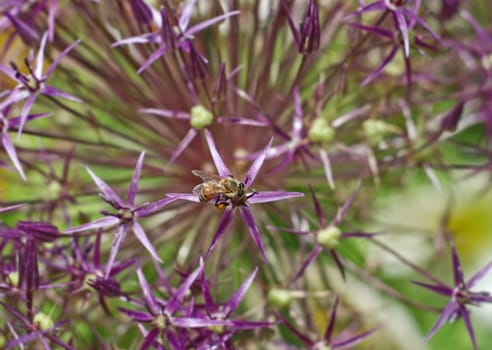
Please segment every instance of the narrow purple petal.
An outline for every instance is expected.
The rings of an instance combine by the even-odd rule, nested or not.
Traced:
[[[392,31],[380,27],[365,25],[355,22],[348,22],[347,24],[351,26],[352,27],[366,31],[386,38],[392,39],[394,36]]]
[[[444,44],[441,39],[428,25],[428,24],[412,11],[406,8],[402,8],[402,12],[410,18],[422,26],[426,31],[430,33],[433,38],[442,46],[444,46]]]
[[[147,33],[142,35],[126,38],[115,42],[110,46],[113,47],[117,47],[122,45],[137,44],[156,43],[160,43],[161,40],[159,35],[157,35],[154,33]]]
[[[346,281],[346,276],[345,271],[342,260],[338,253],[334,249],[330,249],[329,251],[334,260],[339,271],[344,281]]]
[[[309,187],[314,204],[317,217],[320,224],[320,227],[324,228],[327,226],[326,219],[319,202],[311,185],[309,185]]]
[[[286,15],[289,26],[293,35],[296,46],[298,46],[300,42],[299,34],[296,26],[290,14],[289,9],[285,1],[286,0],[282,0],[282,6]]]
[[[200,203],[199,196],[189,193],[167,193],[166,196],[173,199],[180,199],[192,202],[199,203]]]
[[[341,341],[335,342],[332,345],[334,349],[339,350],[351,349],[356,345],[363,341],[364,340],[380,328],[381,327],[377,327],[370,329],[370,330],[357,335],[349,339]]]
[[[327,327],[323,337],[324,341],[328,344],[330,344],[332,339],[333,332],[336,320],[337,310],[339,302],[339,298],[338,295],[335,299],[334,306],[333,304],[332,309]]]
[[[152,292],[151,288],[146,279],[142,271],[140,264],[137,262],[138,265],[136,270],[140,285],[142,289],[146,305],[150,311],[154,316],[160,314],[161,310],[161,309],[155,297]]]
[[[273,136],[269,141],[260,155],[253,163],[249,169],[246,174],[243,182],[244,182],[246,188],[249,188],[254,181],[260,169],[271,146],[273,141]]]
[[[3,132],[1,137],[3,146],[10,159],[21,176],[24,181],[27,181],[26,177],[21,164],[17,156],[16,150],[15,149],[8,135],[8,134]]]
[[[25,203],[21,203],[21,204],[14,205],[1,208],[0,209],[0,213],[1,213],[17,209],[18,208],[20,208],[26,205]]]
[[[221,218],[215,233],[205,256],[206,259],[211,253],[215,247],[218,241],[225,232],[225,230],[229,225],[231,222],[233,218],[232,211],[232,209],[226,208]]]
[[[232,321],[228,320],[213,320],[200,318],[182,317],[177,318],[171,318],[171,322],[175,327],[186,328],[201,328],[213,326],[224,326],[228,327],[233,326]]]
[[[175,162],[175,161],[181,154],[189,145],[193,140],[198,133],[197,129],[191,128],[190,128],[188,132],[182,140],[176,149],[172,154],[168,162],[165,167],[165,169],[166,169]]]
[[[126,207],[125,205],[116,193],[101,179],[96,175],[87,167],[86,169],[101,192],[105,200],[110,203],[114,203],[118,205],[120,209],[121,208]]]
[[[411,281],[411,283],[418,285],[432,291],[444,296],[449,297],[453,296],[453,288],[443,285],[435,285],[417,281]]]
[[[58,0],[51,0],[48,12],[48,37],[50,42],[53,42],[54,37],[55,25],[55,18],[57,10],[58,2]]]
[[[44,53],[48,37],[48,33],[46,32],[45,32],[42,37],[40,45],[36,58],[35,67],[34,72],[35,78],[40,79],[42,78],[44,59]]]
[[[77,226],[68,228],[62,232],[69,234],[79,232],[89,231],[92,230],[105,228],[110,227],[116,225],[120,223],[120,219],[114,216],[106,216],[104,217],[99,219],[95,221]]]
[[[66,99],[72,101],[80,103],[83,102],[80,98],[74,96],[68,93],[51,86],[45,86],[41,91],[44,95],[52,97],[58,97]]]
[[[131,310],[121,307],[117,308],[124,314],[138,322],[145,323],[149,323],[151,322],[156,318],[146,312],[137,311],[135,310]]]
[[[316,244],[309,256],[304,262],[299,270],[294,277],[291,282],[294,282],[301,277],[304,273],[306,269],[316,258],[321,252],[323,249],[322,245]]]
[[[151,54],[151,55],[137,71],[137,74],[140,74],[146,69],[155,61],[161,56],[162,56],[170,49],[166,46],[160,46],[155,52]]]
[[[259,192],[248,199],[248,203],[252,204],[265,203],[282,200],[290,198],[300,197],[304,196],[304,193],[296,192],[271,191],[262,191],[264,192]]]
[[[492,261],[491,261],[483,268],[475,274],[473,276],[466,284],[466,288],[469,289],[470,289],[488,273],[492,268]]]
[[[306,345],[306,348],[311,348],[313,347],[315,343],[305,335],[299,331],[298,327],[295,326],[290,323],[283,315],[279,313],[277,316],[283,320],[282,324],[286,326],[292,333]]]
[[[27,117],[38,95],[38,91],[30,95],[24,103],[21,112],[20,120],[18,128],[18,138],[19,140],[22,133],[23,128],[27,120]]]
[[[471,322],[470,315],[469,311],[464,306],[460,306],[461,311],[460,313],[463,318],[464,321],[469,335],[473,345],[473,350],[478,350],[478,347],[474,330]]]
[[[324,168],[327,181],[332,191],[335,187],[331,165],[331,163],[329,159],[328,154],[325,149],[321,149],[320,152],[320,157]]]
[[[178,22],[179,28],[184,32],[188,26],[191,16],[197,0],[191,0],[184,8],[181,13],[181,15]]]
[[[27,116],[26,121],[26,122],[29,121],[38,119],[50,116],[52,116],[52,113],[43,113],[39,114],[31,114]],[[16,128],[19,126],[20,122],[20,117],[15,117],[8,120],[9,126],[11,128]]]
[[[216,147],[212,136],[209,130],[205,129],[205,133],[206,139],[209,149],[210,152],[218,173],[218,175],[225,177],[226,177],[232,174],[225,164]]]
[[[250,209],[247,207],[241,207],[240,210],[243,218],[248,227],[249,232],[256,245],[260,251],[262,256],[265,263],[268,264],[267,257],[266,257],[264,248],[258,228],[255,222],[252,214]]]
[[[293,123],[292,130],[292,137],[301,137],[301,131],[303,127],[303,120],[302,103],[299,88],[300,87],[296,86],[293,91],[294,107]]]
[[[270,125],[268,123],[252,119],[243,118],[239,117],[225,116],[223,117],[219,117],[215,120],[219,123],[227,123],[227,122],[236,124],[240,125],[253,126],[262,127]]]
[[[168,118],[183,120],[188,120],[188,122],[191,118],[189,113],[184,112],[165,109],[145,108],[144,109],[140,109],[138,110],[140,113],[156,115],[161,117]]]
[[[405,57],[409,57],[410,50],[409,45],[409,37],[408,28],[405,17],[404,16],[401,12],[397,11],[392,11],[395,20],[401,33],[404,45],[404,51]]]
[[[63,52],[58,55],[58,56],[47,69],[45,75],[46,78],[49,77],[60,63],[63,58],[75,47],[81,42],[81,40],[77,40],[66,48]]]
[[[240,11],[232,11],[200,23],[191,27],[187,30],[185,34],[188,36],[191,36],[200,31],[214,24],[223,20],[224,19],[240,14]]]
[[[140,348],[140,350],[146,350],[151,348],[156,340],[158,336],[160,331],[158,328],[154,327],[145,337],[143,342]]]
[[[254,279],[258,271],[258,267],[255,268],[255,269],[249,276],[241,285],[237,291],[231,297],[226,305],[228,310],[227,309],[226,317],[224,318],[229,318],[230,314],[234,312],[239,305]]]
[[[458,306],[454,301],[450,301],[444,309],[439,318],[431,330],[426,336],[423,341],[426,342],[434,335],[437,331],[449,318],[456,310]]]
[[[398,50],[398,46],[394,45],[392,49],[388,55],[383,61],[376,69],[376,70],[369,75],[361,84],[361,86],[365,86],[371,82],[379,76],[383,70],[395,56]]]
[[[344,21],[349,18],[360,15],[362,13],[374,11],[383,10],[387,9],[387,5],[385,4],[385,0],[380,0],[362,7],[355,11],[349,14],[342,19],[342,21]]]
[[[464,277],[461,265],[456,249],[454,242],[450,237],[449,242],[451,249],[452,258],[453,272],[454,285],[456,286],[460,286],[464,284],[465,283],[464,278]]]
[[[140,179],[141,171],[145,154],[145,151],[142,151],[137,162],[132,179],[131,184],[128,191],[127,200],[128,205],[133,208],[134,207],[135,199],[138,189],[138,183]]]
[[[152,244],[147,237],[143,229],[138,222],[134,221],[133,222],[133,226],[132,224],[133,231],[137,238],[144,246],[148,251],[154,259],[162,263],[162,261],[155,250]]]
[[[353,191],[351,195],[338,212],[336,217],[331,224],[332,225],[337,226],[341,221],[345,215],[348,210],[349,210],[359,191],[361,186],[361,181],[359,181],[357,185],[355,190]]]
[[[117,229],[115,236],[113,239],[112,245],[109,257],[107,265],[106,263],[105,279],[108,279],[111,274],[112,268],[113,265],[116,257],[116,255],[122,242],[125,238],[127,234],[128,229],[127,225],[123,224],[120,224]]]
[[[178,199],[177,197],[170,197],[168,198],[164,198],[157,201],[142,206],[138,208],[135,212],[136,213],[138,217],[144,217],[149,216],[159,211],[166,206],[171,203]]]
[[[200,264],[198,268],[189,275],[186,279],[175,292],[172,297],[166,305],[166,310],[169,314],[173,314],[181,305],[184,298],[187,292],[191,286],[199,276],[203,273],[204,267],[203,261],[201,259]]]

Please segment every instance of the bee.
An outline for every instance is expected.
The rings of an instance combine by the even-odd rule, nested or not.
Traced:
[[[229,202],[234,205],[243,204],[247,198],[245,191],[245,184],[236,179],[231,176],[224,177],[201,170],[193,170],[192,173],[202,179],[203,183],[199,184],[193,188],[192,193],[199,196],[200,202],[207,202],[216,197],[215,206],[219,208],[223,208],[229,204]]]

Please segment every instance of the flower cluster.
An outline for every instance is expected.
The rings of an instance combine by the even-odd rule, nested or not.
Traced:
[[[490,347],[487,322],[472,321],[471,308],[492,303],[485,283],[492,263],[488,262],[466,282],[463,271],[484,261],[467,250],[457,231],[457,208],[464,199],[454,194],[453,186],[469,178],[480,179],[491,170],[492,113],[492,37],[485,2],[398,0],[353,1],[289,0],[268,1],[144,0],[114,1],[0,0],[0,126],[2,155],[0,165],[0,349],[259,349],[346,349],[363,346],[381,349],[414,348],[423,341],[436,350],[460,342],[476,349]],[[412,235],[424,242],[422,252],[393,243],[409,238],[375,217],[379,203],[389,194],[429,183],[446,210],[432,213],[438,225],[430,233],[417,229],[422,217],[413,218]],[[450,260],[454,284],[443,283]],[[445,305],[436,303],[429,290],[449,299]],[[459,319],[465,324],[452,329],[444,324]],[[486,191],[480,191],[474,202],[485,201]],[[397,203],[412,216],[409,203]]]

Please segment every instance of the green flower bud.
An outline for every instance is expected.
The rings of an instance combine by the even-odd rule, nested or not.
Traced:
[[[292,300],[292,298],[291,294],[288,290],[282,289],[278,289],[274,288],[269,291],[268,294],[267,299],[268,297],[268,303],[272,306],[277,309],[284,309],[289,306]]]
[[[190,122],[191,126],[195,129],[200,130],[211,125],[213,121],[213,114],[204,107],[201,105],[196,105],[198,106],[194,106],[191,110],[191,118]]]
[[[330,126],[328,121],[323,118],[319,117],[314,120],[310,128],[308,133],[308,137],[310,141],[315,142],[327,143],[332,141],[335,135],[335,130]]]
[[[319,244],[327,248],[331,249],[336,247],[339,243],[339,239],[341,235],[341,230],[336,226],[331,225],[324,229],[322,229],[318,231],[317,240]]]
[[[363,123],[363,127],[364,133],[369,143],[374,145],[380,143],[385,135],[390,129],[390,125],[385,122],[380,120],[368,119]]]
[[[34,317],[33,322],[40,330],[46,330],[50,329],[54,327],[54,324],[50,317],[42,312],[37,312]]]
[[[19,273],[16,271],[9,273],[7,277],[7,282],[12,286],[17,287],[19,284]]]

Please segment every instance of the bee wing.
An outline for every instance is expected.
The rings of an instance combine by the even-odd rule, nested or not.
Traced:
[[[193,188],[192,193],[195,195],[200,195],[201,191],[203,187],[203,184],[199,184],[197,185]]]
[[[202,170],[192,170],[192,173],[196,176],[200,177],[201,178],[203,182],[216,181],[223,179],[218,175]]]

